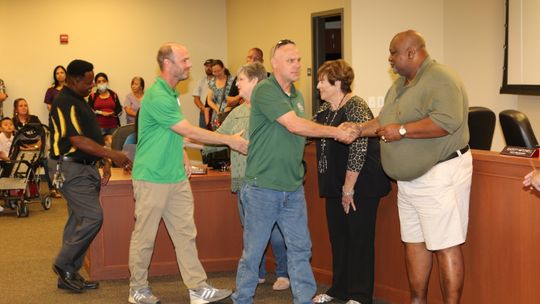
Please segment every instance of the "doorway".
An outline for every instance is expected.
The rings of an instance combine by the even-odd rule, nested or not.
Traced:
[[[312,19],[312,73],[312,114],[314,115],[321,104],[319,93],[316,87],[318,82],[317,75],[317,70],[325,61],[329,60],[342,59],[343,41],[342,39],[343,35],[343,9],[337,9],[335,10],[313,13],[311,17]]]

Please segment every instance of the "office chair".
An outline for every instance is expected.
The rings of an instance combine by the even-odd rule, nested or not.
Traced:
[[[135,124],[129,124],[122,126],[118,127],[112,135],[112,138],[111,149],[121,151],[123,148],[124,143],[126,139],[131,133],[135,132]]]
[[[489,150],[491,149],[491,146],[495,127],[496,117],[495,113],[491,110],[484,107],[475,106],[469,107],[468,120],[469,132],[470,134],[469,145],[472,149]]]
[[[507,145],[514,146],[532,148],[538,147],[538,143],[528,118],[525,114],[519,111],[515,110],[505,110],[499,113],[499,119],[503,132],[505,140]]]

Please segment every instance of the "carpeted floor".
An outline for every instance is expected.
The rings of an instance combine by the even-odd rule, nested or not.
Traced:
[[[44,303],[86,303],[90,304],[105,303],[127,303],[128,281],[124,280],[101,281],[101,288],[80,294],[72,294],[56,288],[56,277],[51,268],[52,262],[59,248],[64,223],[67,216],[66,203],[61,199],[54,199],[51,210],[44,211],[39,203],[34,203],[29,206],[30,213],[28,218],[17,218],[14,210],[6,209],[0,216],[0,303]],[[154,277],[150,279],[154,293],[165,303],[189,303],[188,291],[181,282],[180,275],[174,276]],[[258,287],[254,303],[269,304],[293,303],[290,291],[272,291],[272,284],[275,279],[269,275],[266,282]],[[234,289],[235,283],[235,272],[223,272],[221,273],[208,273],[210,283],[216,287]],[[319,286],[319,292],[326,290],[327,286]],[[229,298],[220,303],[233,303]],[[385,302],[374,302],[380,304]]]

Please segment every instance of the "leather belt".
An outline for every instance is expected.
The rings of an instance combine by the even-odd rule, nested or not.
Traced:
[[[58,161],[69,162],[73,162],[85,165],[95,166],[96,165],[98,161],[96,160],[91,160],[93,161],[82,159],[80,159],[68,156],[60,156],[56,157],[52,157],[50,158]]]
[[[465,147],[461,149],[456,151],[451,154],[445,159],[439,161],[438,163],[444,162],[450,160],[459,156],[460,156],[468,151],[470,147],[468,146],[470,145],[466,145]]]

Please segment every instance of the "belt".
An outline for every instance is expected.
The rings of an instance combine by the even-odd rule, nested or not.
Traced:
[[[459,150],[457,150],[451,154],[445,159],[439,161],[438,163],[444,162],[450,160],[459,156],[460,156],[468,151],[470,147],[468,146],[470,145],[466,145],[465,147]]]
[[[60,156],[56,157],[52,157],[50,158],[58,161],[69,162],[73,162],[85,165],[95,166],[96,165],[98,161],[96,160],[91,160],[93,161],[82,159],[80,159],[68,156]]]

